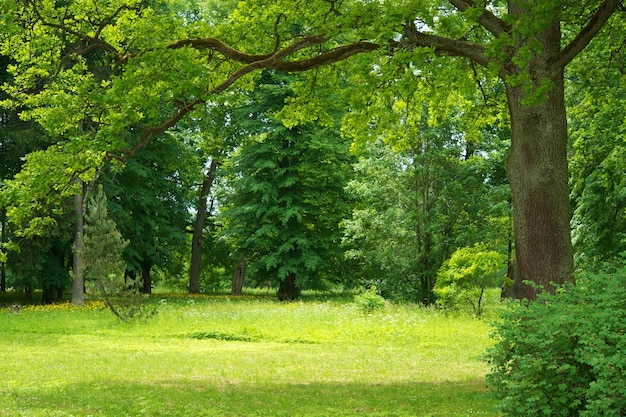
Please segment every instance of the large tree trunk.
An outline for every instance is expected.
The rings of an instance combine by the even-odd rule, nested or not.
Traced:
[[[551,290],[551,283],[561,284],[573,280],[573,252],[570,233],[570,220],[571,216],[569,200],[567,148],[567,129],[564,96],[563,69],[557,70],[551,66],[551,58],[559,51],[560,43],[559,27],[557,22],[539,37],[544,49],[537,53],[526,69],[535,85],[548,81],[553,85],[546,98],[522,103],[529,93],[522,87],[507,84],[507,96],[511,122],[511,146],[507,164],[507,172],[513,199],[516,263],[520,298],[535,299],[537,291],[533,287],[522,283],[527,280]]]
[[[75,304],[80,305],[84,304],[84,270],[82,262],[82,258],[84,249],[84,227],[83,206],[82,181],[78,180],[79,184],[79,190],[74,196],[75,222],[75,226],[73,262],[73,275],[72,298],[72,303]]]
[[[216,170],[219,165],[214,157],[204,179],[199,198],[196,218],[194,226],[191,248],[190,275],[189,280],[189,293],[200,293],[200,273],[202,245],[202,238],[207,212],[207,198],[213,184]]]

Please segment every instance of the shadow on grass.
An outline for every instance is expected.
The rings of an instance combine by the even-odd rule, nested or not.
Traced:
[[[424,383],[413,383],[389,385],[374,385],[319,383],[292,385],[271,385],[237,384],[218,386],[206,386],[203,381],[159,381],[152,383],[140,383],[110,382],[62,385],[58,387],[33,387],[5,392],[0,407],[0,416],[142,416],[170,416],[239,417],[262,416],[270,417],[319,416],[337,417],[356,416],[383,417],[432,416],[497,416],[493,409],[495,404],[485,391],[481,381],[434,384]]]

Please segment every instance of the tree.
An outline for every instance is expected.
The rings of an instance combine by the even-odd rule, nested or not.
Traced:
[[[495,1],[451,0],[447,2],[343,2],[320,0],[303,4],[289,0],[268,3],[253,1],[241,2],[230,18],[221,24],[198,13],[193,20],[188,13],[178,13],[163,2],[150,7],[146,1],[113,1],[95,4],[75,0],[60,6],[53,2],[5,2],[2,23],[7,29],[2,49],[17,59],[15,86],[8,89],[12,97],[32,109],[23,114],[36,118],[51,131],[67,132],[87,117],[98,127],[87,135],[72,135],[66,149],[78,154],[88,148],[98,155],[113,153],[130,155],[198,107],[238,82],[249,82],[251,74],[261,69],[291,72],[317,69],[358,55],[368,72],[394,71],[400,66],[411,69],[415,80],[422,77],[424,69],[439,67],[446,86],[458,83],[467,87],[468,81],[498,78],[505,85],[512,138],[507,167],[514,209],[516,259],[520,281],[529,280],[551,289],[551,282],[573,281],[573,258],[569,224],[570,219],[567,153],[567,128],[564,94],[564,68],[596,37],[621,4],[621,0],[598,0],[581,4],[564,0],[503,2]],[[84,55],[98,53],[119,74],[105,79],[85,65]],[[71,176],[103,161],[84,159],[72,164]],[[535,298],[535,287],[522,284],[519,297]],[[43,81],[47,87],[39,94],[30,94],[29,86]],[[131,129],[142,132],[134,142],[125,142],[126,134]],[[312,117],[302,107],[294,117]],[[57,171],[53,181],[62,182],[66,174]],[[316,82],[320,82],[319,70],[311,75]],[[167,117],[155,109],[167,109]],[[315,101],[303,95],[303,101]]]
[[[207,199],[211,190],[215,177],[218,164],[217,159],[212,159],[204,177],[198,199],[197,212],[194,224],[191,248],[189,288],[189,293],[200,293],[200,276],[202,241],[207,212]]]
[[[278,295],[281,300],[292,300],[299,296],[301,288],[319,286],[323,278],[334,280],[341,257],[339,246],[339,222],[347,212],[347,205],[343,190],[350,168],[349,143],[340,140],[335,126],[325,127],[312,123],[288,128],[271,116],[272,112],[280,109],[285,99],[291,95],[290,78],[267,71],[259,84],[255,104],[241,110],[251,118],[248,126],[253,137],[231,159],[227,170],[230,174],[226,199],[227,208],[224,212],[226,232],[239,242],[239,252],[248,262],[247,270],[254,274],[259,284],[277,279],[279,283]]]
[[[12,179],[21,169],[24,156],[31,152],[41,149],[49,144],[49,139],[36,123],[20,120],[17,110],[2,109],[0,115],[0,183]],[[10,204],[2,202],[0,197],[0,292],[5,292],[7,288],[7,252],[17,249],[11,242],[17,239],[16,233],[20,229],[9,223],[7,215],[7,208]],[[0,83],[11,83],[11,78],[7,68],[13,63],[5,56],[0,55]],[[0,101],[7,99],[6,95],[0,90]]]
[[[122,255],[128,242],[123,239],[114,221],[108,216],[107,199],[101,185],[95,195],[90,198],[85,218],[86,222],[84,229],[84,250],[79,254],[84,264],[86,278],[95,284],[97,289],[101,291],[110,307],[109,295],[123,292],[124,286],[124,275],[125,265]]]
[[[193,167],[187,165],[193,154],[184,144],[171,135],[162,135],[136,154],[134,158],[128,160],[120,172],[116,171],[115,166],[111,164],[110,171],[103,172],[101,180],[107,192],[114,197],[109,202],[110,212],[124,238],[129,241],[124,252],[127,279],[131,279],[141,292],[150,294],[152,290],[152,270],[156,267],[166,270],[173,268],[175,263],[182,262],[178,258],[178,248],[187,244],[185,229],[189,222],[189,196],[187,192],[190,183],[189,172]]]
[[[393,120],[393,116],[387,116],[386,128],[377,127],[378,141],[366,146],[355,168],[356,174],[347,187],[355,202],[355,208],[350,219],[344,221],[344,241],[349,257],[365,268],[361,271],[369,283],[377,286],[385,297],[409,300],[429,304],[435,301],[433,290],[439,268],[456,248],[484,242],[505,252],[508,246],[510,215],[508,186],[501,166],[507,141],[502,139],[503,133],[496,125],[482,128],[473,135],[463,132],[458,108],[437,122],[433,120],[426,106],[411,110],[406,93],[403,100],[392,99],[393,107],[406,107],[395,112],[400,121]],[[360,129],[359,135],[369,134],[365,129]],[[381,105],[389,106],[389,102],[385,99]]]
[[[200,292],[200,278],[202,263],[203,240],[207,231],[205,230],[207,217],[213,215],[212,211],[213,205],[207,206],[209,198],[214,198],[213,187],[218,176],[218,168],[226,157],[240,144],[244,134],[238,124],[233,121],[233,111],[236,103],[229,103],[215,103],[206,105],[204,113],[190,120],[187,127],[179,127],[177,133],[171,133],[188,142],[190,146],[196,150],[197,164],[203,173],[197,193],[197,200],[195,218],[193,225],[191,245],[191,253],[189,269],[189,282],[188,289],[191,294]],[[215,230],[208,232],[216,234]]]
[[[463,161],[454,155],[434,154],[409,157],[405,154],[395,154],[379,144],[379,148],[369,152],[355,165],[356,177],[348,186],[348,190],[357,202],[350,218],[343,221],[345,254],[358,265],[363,279],[370,285],[376,285],[387,298],[413,301],[428,304],[435,301],[433,290],[439,268],[457,247],[485,241],[506,253],[509,221],[507,204],[500,204],[500,199],[508,197],[500,189],[502,185],[490,183],[485,168],[489,166],[477,156],[475,161]],[[427,168],[422,164],[427,158],[433,163]]]
[[[90,198],[86,212],[85,221],[84,251],[80,254],[85,266],[85,276],[89,282],[94,283],[96,288],[101,294],[110,310],[122,321],[128,321],[132,319],[146,319],[156,313],[156,307],[144,305],[137,297],[139,293],[138,288],[129,285],[125,280],[125,273],[126,267],[123,257],[123,253],[129,242],[123,239],[114,221],[109,217],[107,199],[101,184],[96,194]],[[116,302],[112,296],[116,296]]]

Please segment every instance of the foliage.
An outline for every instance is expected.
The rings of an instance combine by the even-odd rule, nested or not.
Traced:
[[[192,168],[200,168],[189,161],[195,161],[194,152],[186,143],[168,135],[162,135],[143,149],[133,158],[117,169],[115,165],[110,165],[100,179],[108,195],[115,196],[109,200],[110,212],[124,238],[129,241],[123,253],[127,275],[140,281],[139,277],[149,278],[152,270],[158,268],[167,272],[178,269],[183,258],[178,250],[188,244],[185,229],[189,220],[190,196],[187,191],[194,178]],[[150,288],[141,288],[142,291],[149,292]]]
[[[7,286],[25,291],[32,303],[32,295],[34,290],[42,289],[42,303],[49,303],[61,301],[66,288],[72,281],[69,273],[72,245],[65,232],[68,230],[67,218],[61,218],[58,229],[51,233],[47,233],[43,236],[25,237],[13,237],[14,249],[8,252],[7,261]]]
[[[237,255],[246,257],[250,274],[258,284],[278,281],[294,294],[286,294],[286,298],[297,297],[297,288],[321,287],[323,280],[337,280],[341,257],[339,245],[339,222],[347,212],[348,207],[343,188],[350,174],[349,143],[341,139],[335,126],[325,127],[310,123],[289,128],[272,116],[272,112],[282,108],[284,100],[291,94],[291,77],[267,72],[255,92],[256,103],[242,108],[240,112],[249,118],[246,127],[251,137],[225,165],[228,181],[223,198],[224,234],[230,237],[238,248]]]
[[[377,286],[384,297],[397,300],[406,300],[428,304],[434,302],[433,288],[439,268],[457,247],[472,245],[477,242],[486,242],[493,247],[506,248],[510,239],[511,217],[509,202],[510,194],[502,168],[504,134],[495,126],[481,133],[482,141],[473,143],[458,130],[457,120],[451,116],[434,127],[429,127],[426,117],[427,113],[422,115],[421,126],[409,136],[406,126],[389,131],[389,142],[398,144],[394,147],[380,140],[365,146],[358,161],[354,166],[356,175],[348,184],[346,190],[355,202],[351,217],[342,222],[344,233],[343,242],[347,256],[359,271],[364,284]]]
[[[372,287],[366,289],[362,288],[356,296],[355,295],[354,302],[358,309],[364,313],[368,314],[384,308],[386,303],[385,299],[381,296],[375,286],[370,286]]]
[[[495,335],[496,345],[489,353],[491,371],[488,377],[489,384],[501,401],[501,410],[507,416],[620,416],[626,414],[626,382],[623,377],[626,367],[626,331],[626,288],[624,284],[626,269],[614,272],[580,277],[578,286],[566,286],[553,295],[543,294],[534,302],[516,305],[505,313],[502,320],[497,323]]]
[[[372,316],[361,314],[350,299],[341,301],[326,297],[295,303],[278,303],[273,296],[195,296],[160,294],[144,301],[160,305],[160,314],[145,323],[124,324],[114,320],[102,303],[87,302],[85,306],[66,304],[51,306],[24,306],[20,315],[11,314],[8,305],[0,307],[0,341],[11,353],[0,362],[0,373],[5,379],[0,414],[28,416],[74,415],[121,416],[253,416],[282,417],[293,416],[388,417],[433,416],[460,417],[474,416],[495,417],[494,402],[484,391],[485,364],[478,357],[490,343],[488,325],[467,315],[453,317],[413,305],[391,305]]]
[[[414,215],[416,207],[411,204],[412,192],[406,189],[410,181],[405,168],[410,160],[402,154],[394,152],[379,142],[368,147],[368,152],[363,154],[354,165],[355,177],[346,185],[346,190],[354,202],[351,216],[342,221],[343,235],[342,243],[346,251],[345,256],[359,271],[357,275],[364,286],[376,286],[384,297],[391,299],[399,298],[421,300],[428,295],[421,293],[418,277],[419,273],[428,274],[426,270],[420,267],[420,253],[417,249],[419,236],[415,236]]]
[[[570,139],[572,150],[570,159],[571,185],[571,197],[574,207],[572,222],[572,234],[577,268],[597,271],[605,263],[622,264],[626,262],[626,169],[625,157],[626,153],[626,123],[623,116],[626,110],[626,80],[623,69],[626,53],[623,48],[623,43],[617,43],[609,37],[604,37],[591,44],[585,54],[585,58],[573,62],[568,71],[569,86],[568,92]],[[612,34],[624,31],[624,20],[615,20],[606,30]],[[585,62],[590,59],[597,63],[593,76],[589,76],[589,69]]]
[[[506,270],[506,256],[496,251],[490,250],[483,244],[476,244],[471,247],[463,247],[456,250],[449,259],[444,262],[438,273],[434,291],[438,298],[436,303],[444,307],[451,307],[460,301],[469,302],[476,316],[481,317],[483,313],[483,297],[486,289],[501,286]]]

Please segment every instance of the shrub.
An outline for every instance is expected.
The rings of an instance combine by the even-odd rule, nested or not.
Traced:
[[[482,244],[477,244],[472,247],[464,247],[456,250],[448,260],[443,264],[438,273],[434,291],[437,298],[437,304],[445,308],[453,307],[460,302],[465,302],[469,304],[477,317],[481,317],[483,313],[484,302],[483,298],[487,288],[500,286],[506,270],[506,257],[497,251],[489,250]]]
[[[505,415],[518,416],[626,416],[626,380],[623,376],[626,368],[626,269],[620,273],[589,276],[581,278],[577,286],[567,286],[559,289],[555,295],[541,294],[535,302],[518,304],[504,314],[503,320],[496,325],[495,337],[497,342],[489,352],[490,372],[487,378],[489,384],[501,402],[501,410]]]
[[[355,303],[360,311],[368,314],[380,309],[385,306],[385,299],[379,295],[376,286],[372,286],[367,289],[362,289],[359,294],[355,296]]]

